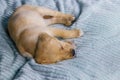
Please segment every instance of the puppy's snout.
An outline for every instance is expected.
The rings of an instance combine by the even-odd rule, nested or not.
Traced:
[[[72,56],[75,56],[75,51],[76,50],[72,49]]]

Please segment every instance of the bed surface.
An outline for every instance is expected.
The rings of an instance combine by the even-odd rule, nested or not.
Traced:
[[[120,1],[118,0],[0,0],[0,80],[119,80],[120,78]],[[77,18],[71,27],[72,28],[66,28],[62,25],[54,25],[55,27],[59,27],[63,28],[68,29],[76,28],[81,29],[84,31],[84,36],[83,36],[79,38],[73,39],[76,45],[77,45],[76,54],[76,58],[68,60],[63,61],[56,64],[46,65],[37,64],[33,59],[29,60],[26,59],[20,55],[15,45],[9,36],[7,29],[7,26],[8,20],[10,16],[18,6],[25,5],[23,4],[28,4],[33,5],[42,6],[56,10],[66,13],[72,14]]]

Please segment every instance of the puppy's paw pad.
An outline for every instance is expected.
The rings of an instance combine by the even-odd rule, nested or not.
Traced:
[[[71,22],[75,20],[75,17],[71,15],[68,17],[68,21],[72,21]]]
[[[66,26],[70,26],[72,23],[73,20],[74,22],[75,18],[75,17],[71,15],[66,15],[65,21],[66,20],[65,24]]]
[[[70,21],[66,21],[65,25],[68,26],[69,26],[73,23]]]

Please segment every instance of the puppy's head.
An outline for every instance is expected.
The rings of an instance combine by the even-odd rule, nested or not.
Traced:
[[[55,63],[59,61],[73,58],[73,57],[75,54],[74,47],[72,43],[70,42],[66,42],[68,41],[64,42],[59,40],[55,38],[48,35],[49,34],[43,33],[45,34],[41,34],[38,40],[40,40],[38,42],[38,46],[36,52],[35,58],[36,62],[42,64],[46,64]]]

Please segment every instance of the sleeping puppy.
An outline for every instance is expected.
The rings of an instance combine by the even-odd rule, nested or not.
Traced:
[[[11,17],[10,17],[8,25],[8,30],[11,37],[15,43],[20,53],[25,57],[30,57],[34,58],[36,62],[42,64],[46,64],[55,63],[59,61],[73,58],[74,54],[75,56],[74,46],[71,42],[67,41],[61,41],[54,37],[71,38],[76,38],[82,35],[82,31],[76,29],[72,30],[65,30],[51,27],[50,25],[59,23],[67,26],[71,25],[71,22],[75,19],[72,15],[66,14],[64,14],[60,12],[51,10],[46,8],[35,6],[28,5],[24,5],[22,6],[17,8]]]

